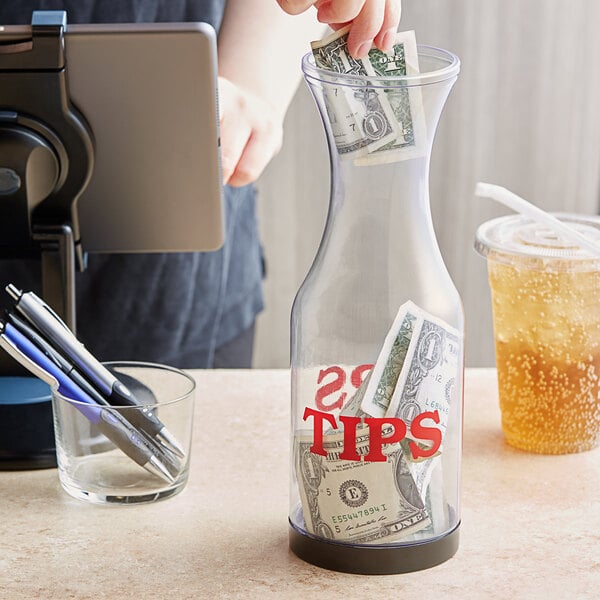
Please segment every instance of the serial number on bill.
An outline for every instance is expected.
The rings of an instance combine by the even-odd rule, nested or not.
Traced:
[[[381,504],[363,509],[357,510],[351,513],[342,514],[338,515],[331,515],[332,523],[337,524],[348,522],[353,520],[362,518],[374,515],[380,512],[384,512],[387,510],[385,502]]]

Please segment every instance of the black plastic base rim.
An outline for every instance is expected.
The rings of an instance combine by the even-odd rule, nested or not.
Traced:
[[[45,453],[21,455],[4,455],[0,454],[0,471],[12,471],[33,470],[57,468],[57,457],[53,448],[52,451]]]
[[[304,561],[326,569],[348,573],[371,575],[385,575],[407,573],[430,568],[440,564],[451,558],[459,548],[459,531],[460,523],[451,531],[440,538],[431,541],[402,546],[377,546],[371,547],[350,545],[316,538],[301,532],[290,523],[289,536],[290,548],[294,554]]]

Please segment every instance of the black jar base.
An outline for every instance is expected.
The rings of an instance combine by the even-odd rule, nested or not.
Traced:
[[[357,546],[320,539],[301,532],[290,522],[289,537],[289,546],[296,556],[307,562],[326,569],[348,573],[372,575],[400,574],[426,569],[440,564],[451,558],[459,548],[459,523],[453,530],[441,537],[431,541],[401,546]]]

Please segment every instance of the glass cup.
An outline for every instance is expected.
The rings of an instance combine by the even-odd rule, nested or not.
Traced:
[[[503,430],[508,444],[526,451],[547,454],[560,454],[587,451],[600,443],[600,259],[562,239],[546,227],[517,214],[487,221],[479,227],[476,234],[475,248],[487,261],[492,303],[499,396]],[[559,213],[558,217],[592,239],[600,240],[600,217]]]
[[[192,377],[178,369],[162,365],[137,362],[113,362],[104,364],[132,393],[139,402],[133,406],[118,406],[77,401],[53,390],[53,411],[59,480],[65,491],[76,498],[98,504],[133,504],[151,502],[175,495],[183,489],[188,478],[194,405],[195,383]]]

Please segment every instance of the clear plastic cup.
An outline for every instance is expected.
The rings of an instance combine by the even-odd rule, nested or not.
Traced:
[[[120,406],[92,404],[77,401],[53,391],[53,411],[59,480],[65,491],[75,498],[98,504],[134,504],[150,502],[169,497],[182,491],[188,479],[194,405],[195,383],[192,377],[180,370],[159,364],[128,362],[106,363],[107,368],[128,387],[139,402],[137,406]]]
[[[546,227],[518,214],[487,221],[476,232],[475,250],[487,258],[489,282],[491,291],[499,396],[503,430],[508,444],[526,451],[547,454],[573,453],[592,449],[600,443],[600,259],[562,239]],[[600,240],[600,217],[559,213],[558,217],[593,240]]]

